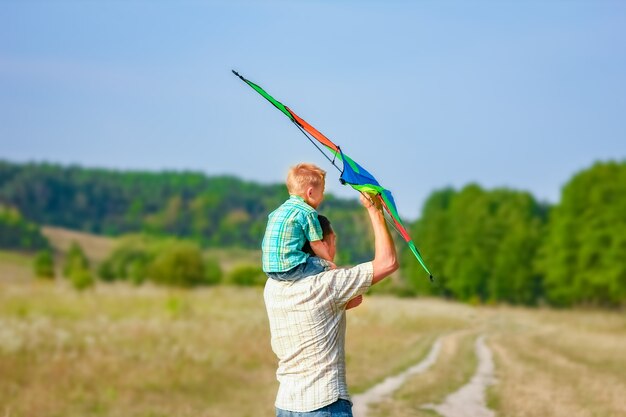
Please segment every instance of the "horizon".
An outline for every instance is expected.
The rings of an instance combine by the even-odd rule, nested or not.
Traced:
[[[200,170],[182,169],[160,169],[153,170],[149,169],[104,167],[105,166],[88,166],[81,163],[62,163],[42,160],[18,161],[0,158],[0,162],[18,165],[49,165],[58,167],[63,169],[74,168],[89,170],[100,170],[117,173],[168,174],[197,174],[205,176],[207,179],[216,178],[229,178],[261,186],[285,186],[285,181],[269,182],[261,182],[254,179],[250,179],[230,173],[218,174],[220,173],[213,174],[207,173]],[[458,187],[454,186],[446,186],[432,190],[430,195],[434,192],[447,188],[459,191],[470,185],[477,185],[487,191],[492,191],[504,189],[521,192],[528,192],[538,203],[552,206],[557,205],[560,201],[560,192],[557,201],[552,201],[542,200],[530,190],[521,189],[512,187],[504,186],[487,187],[477,182],[469,182]],[[572,173],[566,183],[570,181],[577,174],[590,168],[599,163],[626,163],[626,158],[618,159],[596,160],[588,166],[576,171]],[[338,195],[337,193],[328,191],[324,193],[343,200],[352,200],[358,205],[358,195]],[[401,216],[403,220],[413,222],[419,220],[423,207],[421,207],[416,217]],[[354,194],[356,192],[350,188],[350,194]]]

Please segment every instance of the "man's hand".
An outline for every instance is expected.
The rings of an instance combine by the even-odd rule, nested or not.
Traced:
[[[380,199],[374,194],[367,193],[361,192],[360,197],[361,204],[368,210],[373,208],[380,211],[382,209],[382,205]]]
[[[346,305],[346,310],[357,307],[358,306],[362,303],[363,299],[363,297],[362,295],[358,295],[358,296],[350,300]]]

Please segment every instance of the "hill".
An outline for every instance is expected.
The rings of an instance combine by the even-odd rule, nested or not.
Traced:
[[[39,224],[108,236],[140,232],[194,239],[205,247],[258,249],[260,245],[268,214],[289,197],[283,184],[265,185],[226,176],[211,177],[198,172],[164,172],[122,171],[40,163],[18,164],[0,160],[0,203],[17,209],[25,218]],[[340,262],[356,262],[371,258],[371,249],[366,240],[369,228],[358,202],[328,195],[319,210],[333,220],[337,231],[342,237],[346,250],[342,251]]]

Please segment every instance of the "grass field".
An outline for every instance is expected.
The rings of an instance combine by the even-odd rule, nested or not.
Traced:
[[[273,415],[273,399],[277,386],[274,379],[275,359],[271,352],[261,290],[257,288],[218,287],[192,291],[107,284],[85,293],[77,293],[62,284],[33,282],[29,284],[2,284],[0,293],[0,416],[248,416]],[[470,307],[437,300],[410,300],[379,296],[367,298],[363,305],[349,313],[347,353],[349,381],[353,392],[359,392],[420,360],[438,335],[444,336],[441,357],[428,372],[411,378],[391,399],[374,407],[372,416],[426,416],[434,413],[420,408],[424,403],[437,402],[469,379],[476,364],[471,347],[477,334],[484,333],[495,355],[498,383],[490,389],[490,404],[501,416],[626,416],[626,354],[626,317],[617,313]]]
[[[176,290],[151,286],[101,285],[83,293],[74,292],[64,281],[43,282],[32,279],[29,255],[0,252],[0,417],[91,416],[157,417],[164,416],[271,416],[277,384],[274,376],[276,360],[271,350],[261,288],[216,287],[193,290]],[[422,409],[423,404],[437,403],[468,381],[477,366],[472,344],[482,333],[495,358],[497,384],[489,388],[489,404],[499,416],[603,416],[626,416],[626,316],[623,312],[567,311],[505,307],[477,307],[432,299],[401,299],[383,295],[367,297],[362,305],[348,313],[347,357],[350,391],[359,393],[421,360],[438,337],[442,337],[442,350],[436,363],[424,373],[410,377],[392,397],[372,407],[370,417],[436,416],[435,411]]]

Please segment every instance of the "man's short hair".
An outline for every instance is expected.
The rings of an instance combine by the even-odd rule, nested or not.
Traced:
[[[314,164],[306,163],[300,163],[289,170],[286,183],[289,194],[301,195],[305,193],[308,187],[313,187],[324,186],[326,172]]]
[[[323,234],[323,238],[325,238],[329,235],[334,234],[334,231],[330,222],[328,218],[324,215],[318,214],[318,218]],[[310,245],[310,241],[305,241],[302,251],[312,256],[317,256],[313,250]]]

